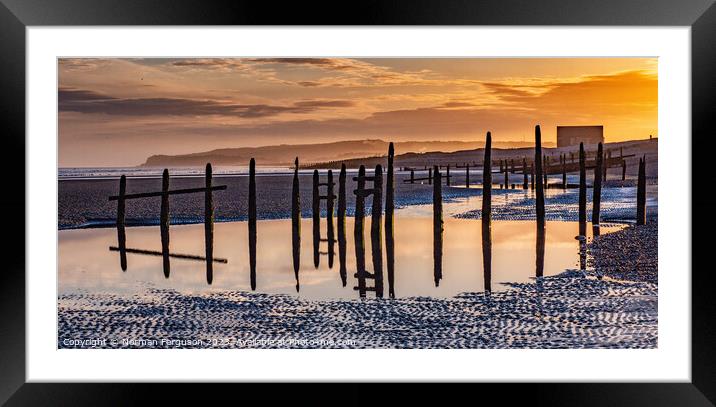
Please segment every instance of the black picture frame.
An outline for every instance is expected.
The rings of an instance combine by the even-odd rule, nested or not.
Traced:
[[[365,1],[352,3],[326,2],[211,2],[196,0],[122,0],[0,0],[0,132],[3,136],[6,169],[25,169],[25,52],[27,26],[104,25],[376,25],[596,25],[691,26],[692,67],[692,164],[693,186],[701,185],[699,177],[709,173],[704,148],[694,148],[716,134],[711,118],[716,112],[716,8],[713,0],[641,0],[549,0],[535,1],[505,0],[475,1],[461,0],[390,2]],[[25,222],[18,216],[9,215],[6,221],[12,238],[6,240],[3,249],[6,266],[0,274],[0,299],[2,318],[0,329],[0,400],[10,405],[90,405],[166,402],[196,394],[209,398],[220,396],[222,392],[199,390],[191,386],[155,389],[139,384],[74,384],[26,383],[25,356]],[[477,400],[488,401],[480,394],[497,392],[508,401],[560,405],[713,405],[716,401],[716,329],[714,323],[716,304],[712,299],[714,274],[706,267],[692,272],[692,310],[691,383],[529,384],[482,385],[466,390]],[[24,219],[33,215],[25,211],[25,178],[10,170],[5,178],[1,206],[5,214],[24,214]],[[402,391],[392,387],[381,401],[397,400],[404,404],[412,396],[425,402],[435,399],[445,404],[461,401],[455,398],[460,392],[420,390]],[[303,388],[278,393],[258,386],[251,389],[271,401],[276,397],[292,400],[316,400],[314,390]],[[365,384],[349,384],[340,397],[354,404],[364,399]],[[684,235],[692,241],[692,256],[707,253],[708,240]],[[708,213],[705,201],[693,200],[692,211],[696,214]],[[690,270],[668,270],[686,275]],[[483,386],[498,386],[492,390]]]

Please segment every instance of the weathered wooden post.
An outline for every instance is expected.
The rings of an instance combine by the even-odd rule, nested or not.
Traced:
[[[524,157],[523,157],[522,167],[523,175],[523,190],[527,190],[528,188],[528,175],[526,162],[526,158]]]
[[[601,197],[603,156],[603,150],[602,143],[599,143],[596,158],[596,162],[594,180],[593,193],[593,197],[592,201],[593,205],[592,224],[595,229],[599,227],[600,219],[600,203]]]
[[[567,182],[566,163],[566,155],[562,155],[561,157],[562,173],[562,185],[564,190],[566,190],[567,186]]]
[[[450,167],[449,163],[446,168],[446,182],[447,186],[450,186],[451,184]]]
[[[298,173],[299,165],[298,156],[295,159],[295,167],[292,188],[292,253],[293,265],[296,282],[296,291],[299,292],[299,279],[300,259],[301,227],[300,189],[299,188],[299,177]]]
[[[122,271],[126,271],[127,267],[126,244],[125,217],[125,208],[126,202],[125,198],[126,192],[126,176],[121,174],[119,186],[119,193],[117,202],[117,221],[116,219],[118,238],[118,245],[120,253],[120,264]]]
[[[319,183],[319,174],[317,168],[313,174],[312,199],[312,213],[313,245],[313,259],[314,267],[318,268],[320,260],[319,243],[320,245],[320,206]]]
[[[626,177],[626,160],[622,159],[622,181],[625,181]]]
[[[413,184],[414,184],[414,171],[412,168],[410,171],[410,183]]]
[[[508,164],[505,164],[504,169],[504,189],[509,189],[509,169],[507,165]]]
[[[546,186],[546,172],[544,178],[545,178],[544,185],[541,181],[536,183],[536,209],[537,227],[538,231],[544,228],[545,224],[544,189]],[[541,133],[540,126],[536,124],[535,129],[535,173],[539,180],[543,172],[542,162]]]
[[[646,225],[646,186],[645,163],[645,156],[639,160],[638,176],[637,189],[637,202],[636,225]]]
[[[548,189],[548,177],[549,157],[545,155],[544,154],[541,168],[541,172],[543,175],[544,189]]]
[[[482,243],[484,287],[486,292],[491,292],[491,183],[492,185],[490,162],[491,164],[491,133],[487,132],[484,154],[483,181],[482,214]]]
[[[256,192],[256,182],[255,178],[256,174],[255,163],[255,159],[251,157],[249,168],[249,182],[248,205],[248,228],[249,252],[250,274],[250,282],[252,291],[256,289],[256,255],[257,233],[257,215]]]
[[[394,171],[393,167],[394,155],[394,146],[392,142],[389,144],[387,178],[386,183],[385,214],[385,235],[387,269],[389,292],[390,299],[395,297],[394,284],[394,211],[395,207],[394,200]]]
[[[342,282],[342,286],[345,287],[347,283],[346,252],[347,248],[346,233],[345,229],[346,225],[346,166],[342,163],[339,178],[338,209],[337,219],[338,233],[339,259],[340,267],[339,272]]]
[[[428,169],[429,173],[428,174],[428,181],[429,185],[432,184],[433,175],[432,168]]]
[[[433,244],[434,252],[434,277],[435,287],[439,286],[439,282],[442,277],[442,235],[443,229],[442,206],[441,183],[441,175],[437,164],[434,168],[435,181],[433,191],[433,224],[434,240]]]
[[[205,189],[205,217],[204,221],[205,229],[206,268],[207,283],[211,284],[213,280],[213,232],[214,210],[212,184],[212,167],[210,163],[206,163],[205,182],[206,182]]]
[[[160,229],[162,249],[163,265],[163,270],[165,278],[168,278],[170,274],[169,240],[169,225],[170,221],[169,212],[169,174],[168,169],[164,169],[162,176],[162,193],[161,200],[160,223]]]
[[[373,199],[371,210],[371,251],[376,297],[383,298],[383,266],[382,262],[383,258],[382,251],[382,183],[382,167],[379,163],[375,168],[374,178]]]
[[[334,252],[335,236],[333,219],[334,213],[334,202],[335,198],[334,191],[333,172],[329,168],[327,175],[327,193],[326,197],[327,213],[327,233],[328,255],[328,262],[329,268],[332,268],[334,260]]]
[[[366,283],[365,278],[366,274],[365,265],[364,228],[365,205],[364,200],[364,195],[360,195],[365,191],[365,166],[361,165],[358,171],[355,207],[354,232],[354,242],[356,258],[356,264],[358,284],[358,289],[360,297],[365,297],[366,289]]]
[[[465,182],[466,188],[470,188],[470,165],[468,164],[466,164],[466,180]]]
[[[580,176],[579,185],[579,236],[582,236],[586,238],[586,161],[583,143],[580,142],[579,157],[579,172]]]
[[[604,153],[602,165],[603,177],[602,182],[606,182],[607,180],[607,172],[611,156]]]
[[[531,190],[534,190],[535,188],[535,176],[534,161],[533,161],[530,166],[530,178]]]

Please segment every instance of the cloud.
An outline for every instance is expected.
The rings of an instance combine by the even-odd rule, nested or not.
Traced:
[[[73,112],[89,114],[99,114],[133,116],[201,116],[212,115],[229,116],[245,118],[258,118],[274,116],[285,113],[291,113],[295,114],[308,113],[325,108],[341,108],[354,106],[354,102],[342,100],[313,100],[299,101],[290,105],[246,104],[225,103],[221,101],[188,99],[182,98],[115,98],[92,91],[64,88],[60,88],[58,92],[59,111],[64,112]]]

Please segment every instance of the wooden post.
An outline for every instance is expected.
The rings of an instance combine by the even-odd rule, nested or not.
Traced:
[[[383,298],[383,275],[382,234],[381,230],[382,226],[382,167],[379,163],[375,168],[374,178],[373,199],[371,210],[371,249],[374,280],[376,296],[379,298]]]
[[[389,144],[387,177],[386,184],[385,213],[385,236],[386,253],[389,294],[390,298],[395,298],[394,283],[394,211],[395,207],[394,202],[394,172],[393,168],[394,154],[394,146],[392,142]]]
[[[524,156],[523,158],[522,168],[523,174],[523,190],[527,190],[528,188],[528,175],[526,162],[526,158]]]
[[[125,217],[125,207],[126,201],[124,197],[126,194],[126,176],[121,174],[119,188],[119,197],[117,201],[117,220],[116,220],[118,236],[118,246],[120,250],[120,264],[122,271],[126,271],[127,267],[126,244]]]
[[[545,170],[544,181],[544,185],[541,181],[536,183],[536,209],[537,229],[543,229],[545,225],[544,189],[546,186],[546,172]],[[543,171],[542,164],[542,157],[543,159],[541,144],[541,133],[540,126],[536,124],[535,129],[535,173],[538,179],[542,176]]]
[[[530,166],[530,178],[531,190],[534,190],[535,188],[535,175],[534,162],[532,162]]]
[[[255,159],[251,157],[249,168],[249,182],[248,205],[248,230],[249,252],[250,274],[250,282],[252,291],[256,289],[256,255],[257,233],[257,215],[256,192],[256,181],[255,177],[256,173],[255,164]]]
[[[646,187],[645,164],[645,156],[639,160],[638,178],[637,187],[637,202],[636,225],[646,225]]]
[[[432,168],[431,168],[427,171],[429,171],[428,176],[428,181],[429,185],[432,184],[433,172]]]
[[[434,168],[435,181],[433,191],[433,224],[434,240],[433,244],[434,252],[434,277],[435,287],[439,286],[439,282],[442,277],[442,234],[443,230],[442,209],[441,176],[437,164]]]
[[[446,180],[447,186],[450,186],[451,184],[450,167],[449,163],[446,168]]]
[[[543,157],[543,164],[541,169],[541,173],[543,174],[544,189],[548,188],[548,175],[549,159],[550,158],[545,155]]]
[[[626,160],[622,159],[622,181],[625,181],[626,177]]]
[[[593,197],[592,201],[593,205],[592,222],[593,227],[598,227],[600,220],[599,218],[600,214],[600,202],[601,196],[603,156],[603,150],[602,143],[599,143],[597,152],[596,161],[594,181],[593,192]]]
[[[214,212],[212,184],[212,167],[210,163],[206,164],[205,180],[206,184],[205,199],[205,217],[204,221],[205,229],[206,271],[207,284],[211,284],[213,280],[213,230]]]
[[[491,164],[491,133],[487,132],[486,141],[484,152],[483,183],[482,210],[481,218],[482,224],[482,243],[484,286],[485,292],[491,292],[491,185],[492,183],[490,162]]]
[[[586,161],[584,147],[583,143],[580,142],[579,159],[579,165],[580,169],[579,172],[580,176],[579,185],[579,236],[583,236],[586,237]]]
[[[365,273],[366,275],[365,264],[364,229],[364,222],[365,210],[364,195],[361,194],[365,189],[365,165],[360,165],[358,174],[356,194],[354,228],[354,242],[356,258],[356,265],[358,280],[358,289],[360,297],[365,297],[366,288]]]
[[[165,278],[168,278],[170,274],[169,240],[169,225],[170,221],[169,212],[169,174],[168,169],[164,169],[162,176],[162,192],[160,218],[160,229],[162,249],[163,265],[163,270]]]
[[[567,186],[567,182],[566,163],[566,155],[562,155],[561,157],[562,171],[562,185],[564,190],[566,190]]]
[[[346,252],[347,248],[346,233],[346,170],[345,164],[342,164],[339,176],[338,210],[337,220],[338,232],[339,260],[340,265],[339,272],[342,282],[342,286],[345,287],[347,283]]]
[[[410,183],[413,184],[414,184],[414,171],[412,168],[410,171]]]
[[[468,164],[466,164],[466,180],[465,182],[466,188],[470,188],[470,165]]]
[[[319,244],[320,242],[320,205],[319,182],[319,174],[317,168],[313,174],[312,199],[312,213],[313,245],[313,259],[314,267],[318,268],[320,260]]]
[[[335,236],[333,219],[334,213],[334,200],[335,198],[334,193],[333,172],[329,168],[327,175],[327,195],[326,199],[327,211],[327,233],[328,255],[328,264],[329,268],[332,268],[334,260],[334,252]]]
[[[509,189],[509,173],[508,169],[509,169],[507,165],[505,165],[504,170],[504,189]]]
[[[292,253],[293,265],[296,282],[296,291],[299,292],[299,280],[300,258],[301,230],[301,215],[300,200],[299,177],[298,173],[299,165],[298,156],[295,159],[295,167],[292,185]]]
[[[609,159],[610,157],[606,155],[608,154],[603,154],[602,166],[603,176],[602,182],[606,182],[607,180],[607,172],[609,164]]]

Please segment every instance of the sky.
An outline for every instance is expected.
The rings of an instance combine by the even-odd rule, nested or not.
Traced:
[[[344,140],[379,139],[390,141],[421,141],[433,140],[466,141],[483,140],[488,130],[495,141],[532,141],[536,124],[541,125],[543,141],[556,141],[556,125],[603,125],[606,142],[657,137],[657,58],[384,58],[362,59],[326,58],[206,58],[97,59],[58,59],[59,167],[137,166],[153,154],[185,154],[222,148],[329,142]]]

